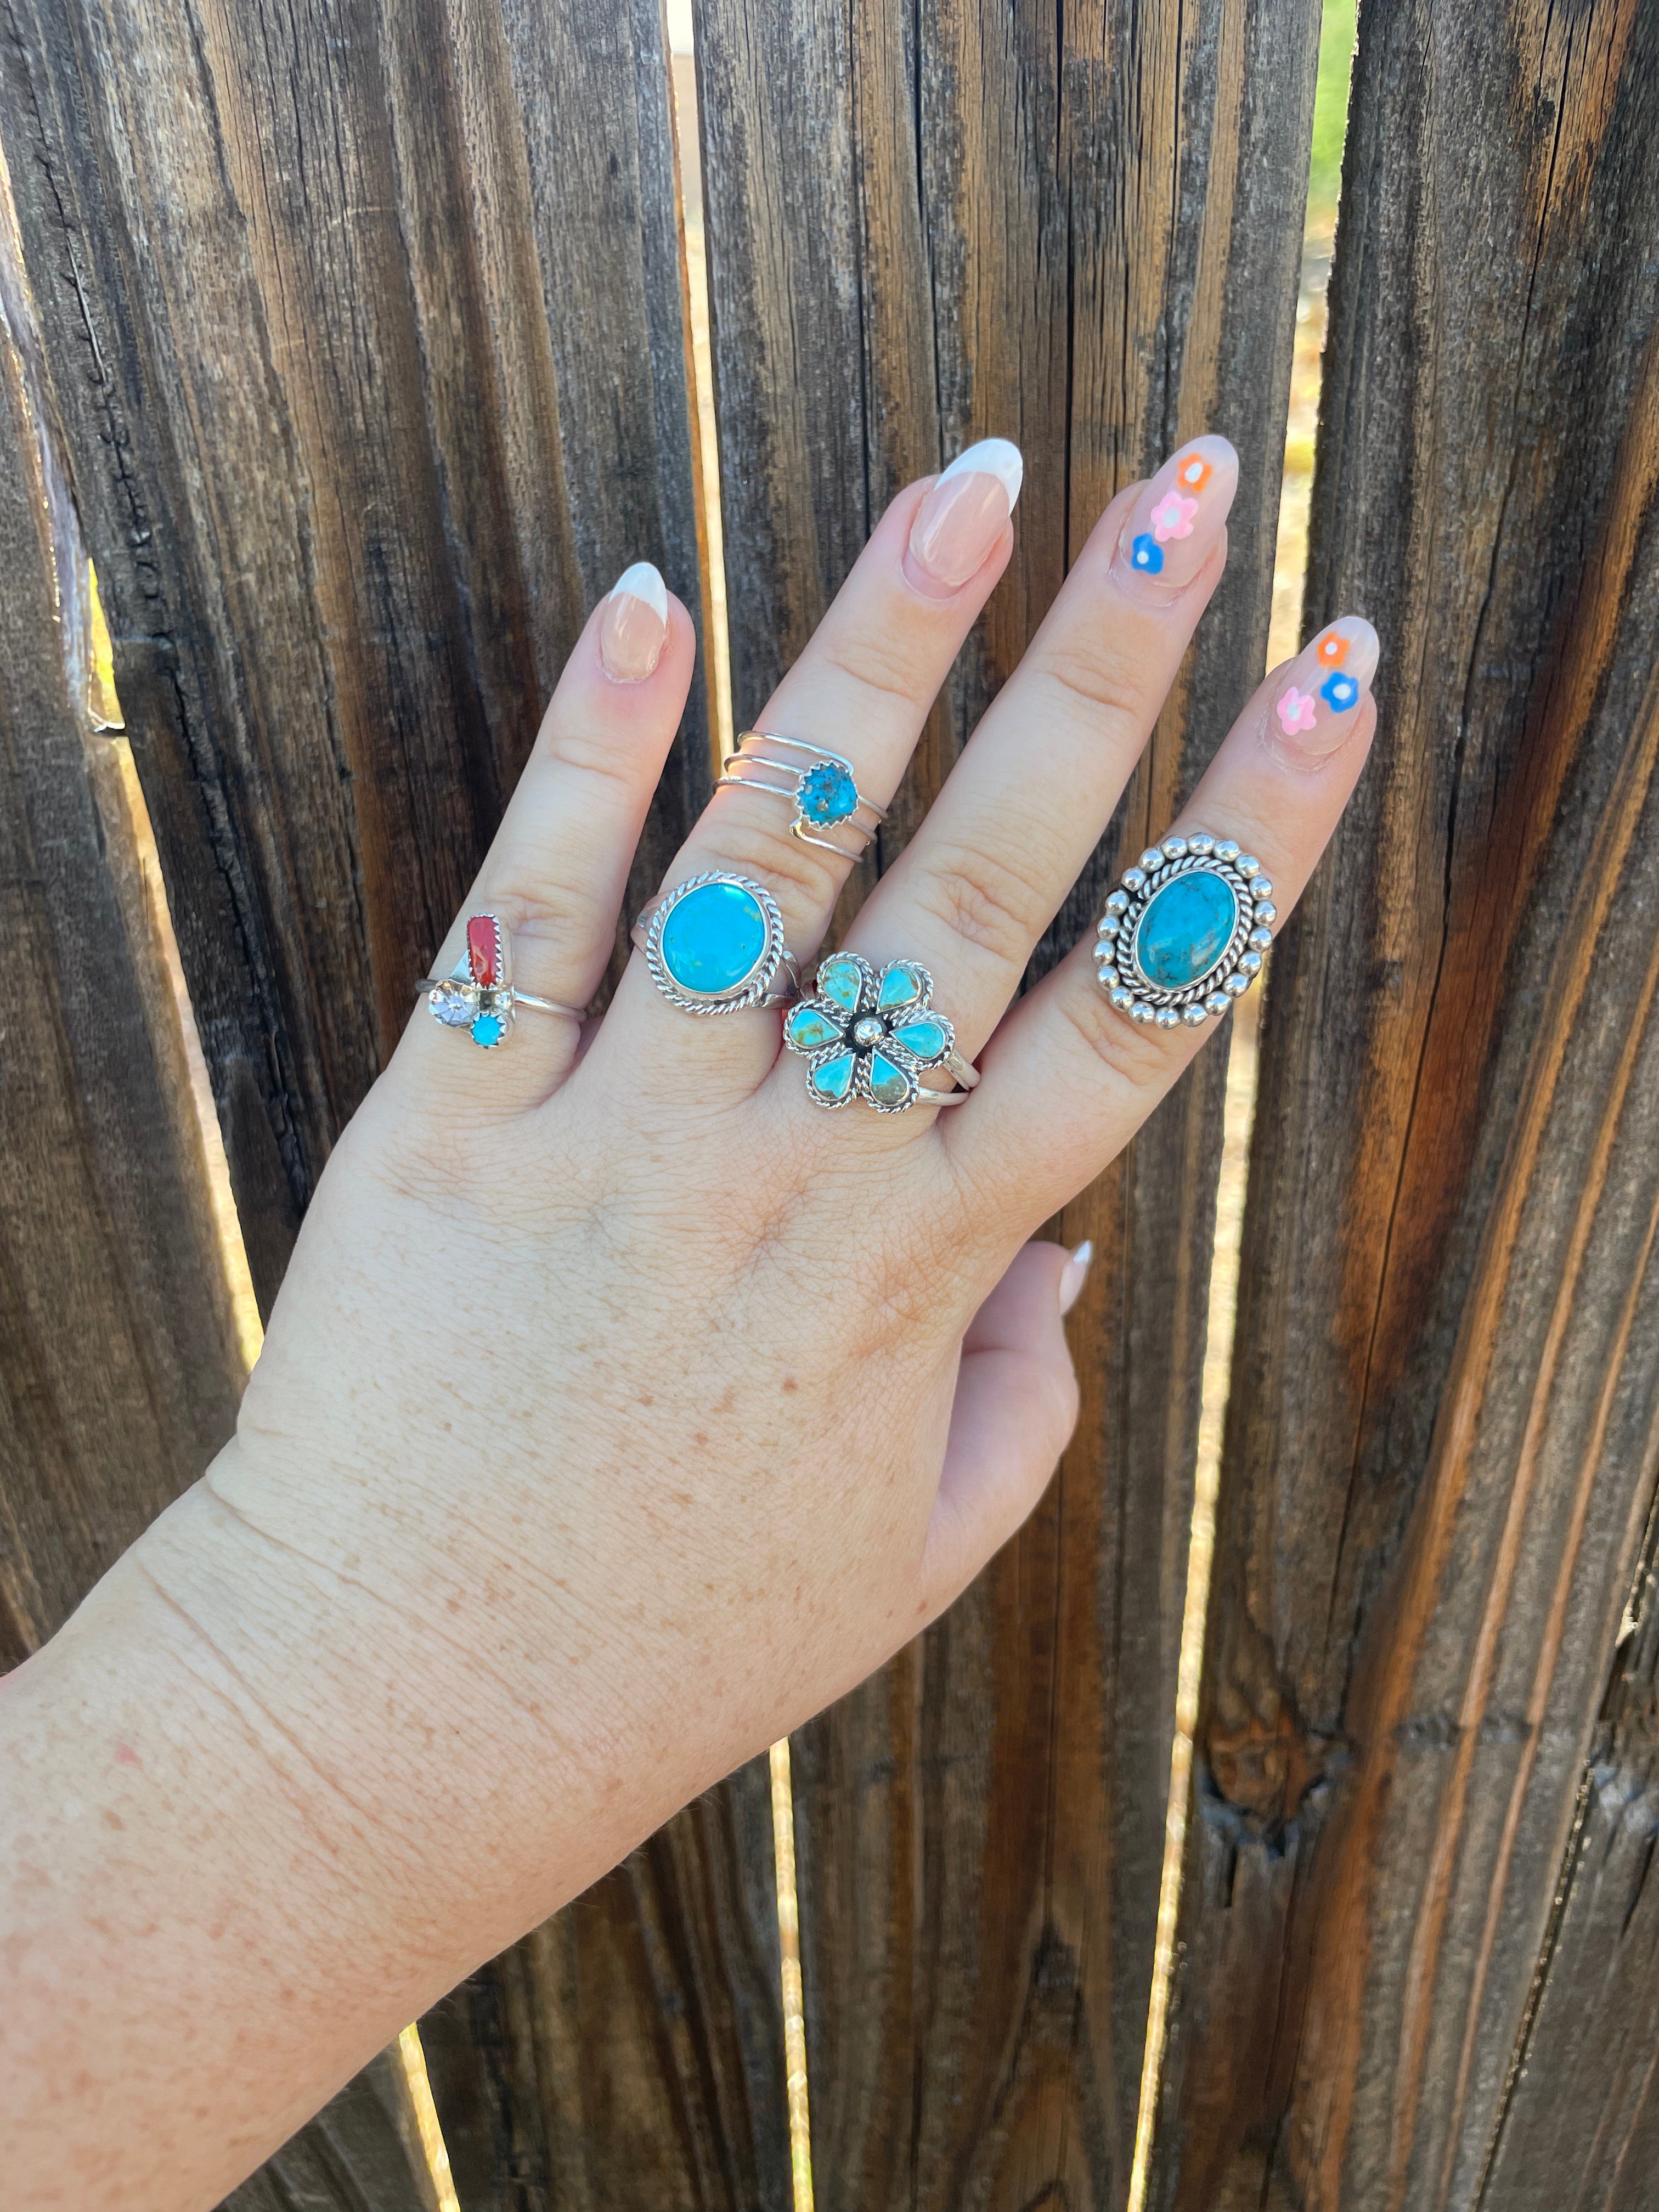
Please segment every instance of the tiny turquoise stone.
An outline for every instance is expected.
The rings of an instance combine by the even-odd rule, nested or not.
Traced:
[[[689,994],[713,999],[735,990],[750,978],[765,953],[768,938],[767,917],[755,896],[740,884],[721,881],[701,885],[679,897],[666,917],[659,939],[660,957],[671,978]]]
[[[1194,983],[1214,968],[1226,951],[1237,921],[1237,901],[1232,887],[1220,876],[1195,870],[1175,879],[1155,894],[1140,919],[1133,945],[1133,963],[1148,982],[1163,989],[1177,990]]]
[[[845,1099],[848,1094],[854,1073],[854,1056],[849,1053],[844,1053],[809,1070],[808,1081],[811,1087],[827,1099],[838,1103]]]
[[[866,1080],[871,1098],[879,1106],[896,1107],[908,1101],[914,1086],[914,1079],[880,1053],[872,1054]]]
[[[854,960],[836,956],[821,963],[817,973],[816,983],[818,994],[851,1012],[857,1010],[863,980],[861,970]]]
[[[1321,694],[1334,710],[1340,712],[1352,708],[1357,702],[1359,696],[1359,685],[1351,675],[1333,672],[1321,687]]]
[[[805,819],[818,826],[828,826],[848,818],[855,811],[860,800],[852,776],[838,763],[820,762],[802,775],[798,784],[797,809]]]
[[[941,1059],[947,1048],[947,1038],[942,1024],[934,1018],[921,1018],[897,1027],[891,1032],[894,1041],[925,1064]]]
[[[884,974],[879,988],[878,1004],[882,1010],[888,1010],[913,1003],[921,997],[921,984],[920,976],[915,969],[904,964],[895,964]]]
[[[471,1031],[473,1041],[481,1047],[489,1048],[498,1045],[505,1033],[505,1023],[501,1017],[492,1013],[485,1013],[478,1016],[472,1023]]]
[[[816,1051],[836,1041],[842,1035],[841,1026],[818,1009],[808,1004],[797,1006],[787,1015],[786,1026],[788,1041],[798,1050]]]
[[[1143,572],[1155,574],[1160,573],[1164,564],[1164,551],[1152,533],[1143,532],[1133,538],[1132,545],[1132,566]]]

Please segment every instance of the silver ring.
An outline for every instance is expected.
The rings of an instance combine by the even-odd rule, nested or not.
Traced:
[[[750,730],[740,732],[737,749],[723,757],[719,783],[765,791],[792,804],[794,811],[789,833],[799,841],[849,859],[860,859],[872,842],[887,810],[858,792],[852,763],[840,754],[777,733]],[[837,826],[846,829],[857,842],[850,848],[820,834]],[[765,747],[782,749],[806,757],[799,763],[780,760],[765,753]]]
[[[498,916],[486,913],[468,917],[465,952],[447,977],[422,977],[416,988],[428,993],[428,1006],[435,1019],[447,1028],[469,1030],[473,1042],[486,1050],[499,1046],[511,1035],[517,1007],[523,1006],[565,1016],[579,1023],[586,1018],[583,1011],[513,988],[511,935]]]
[[[1165,1029],[1201,1025],[1206,1018],[1224,1014],[1261,972],[1277,917],[1270,884],[1255,856],[1243,852],[1237,841],[1197,830],[1170,836],[1142,854],[1107,899],[1095,951],[1097,978],[1111,1005],[1133,1020]]]
[[[783,918],[774,896],[764,886],[736,874],[712,872],[697,875],[650,901],[632,926],[630,941],[643,951],[654,983],[668,1002],[692,1014],[720,1015],[741,1010],[788,1003],[799,994],[799,969],[785,942]],[[773,988],[781,970],[787,979],[786,988]]]
[[[933,981],[928,970],[914,962],[896,961],[878,970],[855,954],[842,951],[819,963],[811,992],[784,1018],[783,1034],[787,1048],[809,1060],[805,1088],[813,1103],[828,1109],[840,1108],[855,1096],[880,1113],[898,1113],[916,1107],[963,1103],[981,1079],[977,1069],[956,1051],[952,1024],[931,1006]],[[923,1073],[938,1068],[947,1072],[962,1088],[953,1091],[936,1090],[921,1081]]]

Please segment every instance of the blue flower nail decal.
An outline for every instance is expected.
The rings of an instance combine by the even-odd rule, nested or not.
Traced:
[[[1139,570],[1155,574],[1161,571],[1164,564],[1164,556],[1162,548],[1151,532],[1142,532],[1133,540],[1131,565]]]
[[[1360,695],[1360,687],[1352,677],[1344,673],[1335,672],[1329,676],[1321,687],[1321,695],[1334,711],[1341,712],[1353,708]]]

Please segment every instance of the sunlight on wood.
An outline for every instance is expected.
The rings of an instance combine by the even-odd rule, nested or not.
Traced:
[[[434,2189],[439,2212],[461,2212],[453,2186],[449,2160],[435,2109],[417,2027],[411,2023],[399,2033],[398,2049],[421,2141]]]
[[[770,1747],[770,1769],[778,1921],[780,1936],[786,2065],[794,2212],[813,2212],[813,2189],[811,2159],[810,2124],[789,1744],[786,1739]]]

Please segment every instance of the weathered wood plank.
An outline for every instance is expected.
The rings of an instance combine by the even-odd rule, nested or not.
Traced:
[[[1659,478],[1659,272],[1648,246],[1659,210],[1659,18],[1643,6],[1440,9],[1419,0],[1376,0],[1362,12],[1315,498],[1310,618],[1361,607],[1382,635],[1381,746],[1316,887],[1274,953],[1257,1119],[1177,1984],[1150,2201],[1158,2205],[1468,2206],[1487,2165],[1654,1478],[1659,1355],[1652,1246],[1659,1216],[1659,969],[1656,491]],[[1566,2135],[1537,2148],[1536,2202],[1601,2202]],[[1576,1979],[1563,1922],[1549,1975],[1565,2004]]]
[[[435,2212],[436,2202],[428,2173],[401,2123],[404,2093],[396,2048],[380,2054],[252,2178],[225,2199],[220,2212]]]
[[[149,910],[115,745],[90,723],[85,562],[36,379],[27,294],[0,240],[0,1668],[15,1664],[49,1637],[121,1550],[192,1480],[232,1430],[243,1373],[176,1008]]]
[[[1028,463],[1013,564],[933,718],[880,850],[889,861],[920,817],[977,714],[1008,673],[1105,499],[1200,427],[1226,430],[1244,454],[1230,577],[1142,775],[1038,960],[1043,967],[1089,922],[1124,846],[1141,843],[1187,793],[1262,665],[1317,32],[1317,7],[1187,6],[766,11],[700,0],[698,57],[736,710],[751,714],[817,621],[888,496],[977,434],[1017,437]],[[1125,1162],[1066,1215],[1067,1238],[1092,1234],[1100,1253],[1078,1334],[1085,1413],[1059,1484],[1026,1532],[937,1631],[794,1744],[817,2195],[824,2207],[1031,2203],[1053,2189],[1103,2207],[1126,2191],[1151,1968],[1186,1557],[1224,1064],[1211,1054]]]
[[[702,606],[665,58],[656,8],[549,9],[512,0],[318,0],[289,11],[179,0],[15,0],[0,58],[0,126],[41,310],[44,372],[112,618],[118,684],[157,837],[261,1304],[275,1295],[298,1220],[335,1133],[369,1084],[478,860],[584,611],[630,560],[653,557],[695,611]],[[689,2014],[702,2071],[658,2093],[659,2020],[644,1984],[549,1985],[537,2035],[614,2056],[617,2126],[560,2153],[608,2203],[665,2108],[710,2096],[693,2132],[721,2146],[766,2051],[783,2112],[776,1975],[761,1960],[732,2001],[743,2019]],[[705,691],[700,678],[635,867],[635,889],[653,887],[709,786]],[[665,1887],[662,1929],[698,2002],[725,1991],[726,1965]],[[739,1895],[765,1867],[696,1869],[702,1847],[734,1848],[720,1823],[678,1827],[656,1849],[687,1863],[681,1883]],[[636,1898],[619,1876],[583,1903],[594,1948],[620,1960],[635,1941]],[[755,2198],[753,2128],[736,2128],[737,2200]]]

